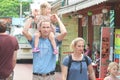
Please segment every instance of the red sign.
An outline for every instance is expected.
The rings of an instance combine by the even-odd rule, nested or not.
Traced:
[[[107,69],[109,62],[110,48],[110,28],[108,27],[104,27],[102,28],[101,29],[101,53],[100,51],[101,54],[100,59],[101,57],[100,66],[100,78],[104,78],[105,77],[107,73]]]

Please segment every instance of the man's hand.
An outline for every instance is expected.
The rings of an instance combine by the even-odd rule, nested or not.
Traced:
[[[23,31],[22,32],[23,34],[29,41],[32,40],[32,36],[30,35],[28,31],[31,26],[31,23],[34,21],[32,20],[34,19],[31,18],[27,19],[24,25]]]

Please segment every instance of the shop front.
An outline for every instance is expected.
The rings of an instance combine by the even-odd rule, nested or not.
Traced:
[[[78,28],[78,37],[83,37],[86,41],[86,42],[90,44],[90,49],[92,50],[93,54],[93,62],[95,59],[94,55],[95,56],[94,52],[97,50],[101,51],[100,52],[100,59],[101,57],[100,66],[100,70],[104,70],[104,74],[101,72],[99,72],[99,76],[100,78],[104,78],[106,76],[107,72],[107,68],[110,61],[118,61],[116,62],[120,63],[119,54],[120,54],[119,52],[120,50],[116,50],[116,47],[113,47],[116,45],[116,41],[114,44],[115,38],[114,32],[116,29],[120,29],[120,25],[119,21],[120,17],[120,1],[118,0],[84,0],[79,1],[81,2],[72,3],[72,4],[67,0],[67,1],[69,5],[65,6],[58,11],[58,12],[64,16],[64,15],[69,14],[73,16],[71,17],[77,17],[78,23],[77,22]],[[116,40],[118,40],[117,42],[120,40],[118,39]],[[103,51],[107,50],[106,51],[106,52]],[[115,51],[114,53],[114,49]],[[106,63],[103,63],[104,62]]]

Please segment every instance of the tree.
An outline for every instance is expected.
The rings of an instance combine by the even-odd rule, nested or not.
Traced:
[[[19,17],[20,13],[20,2],[17,0],[0,0],[0,17]],[[22,2],[23,7],[23,11],[22,12],[28,11],[29,9],[29,3],[27,2]]]

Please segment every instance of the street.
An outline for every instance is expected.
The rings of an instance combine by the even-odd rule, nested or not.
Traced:
[[[15,68],[14,71],[14,80],[32,80],[32,64],[24,63],[17,63]],[[56,75],[56,80],[61,80],[61,74],[58,72],[56,72],[55,77]]]
[[[32,64],[17,64],[14,70],[14,80],[32,80]]]

